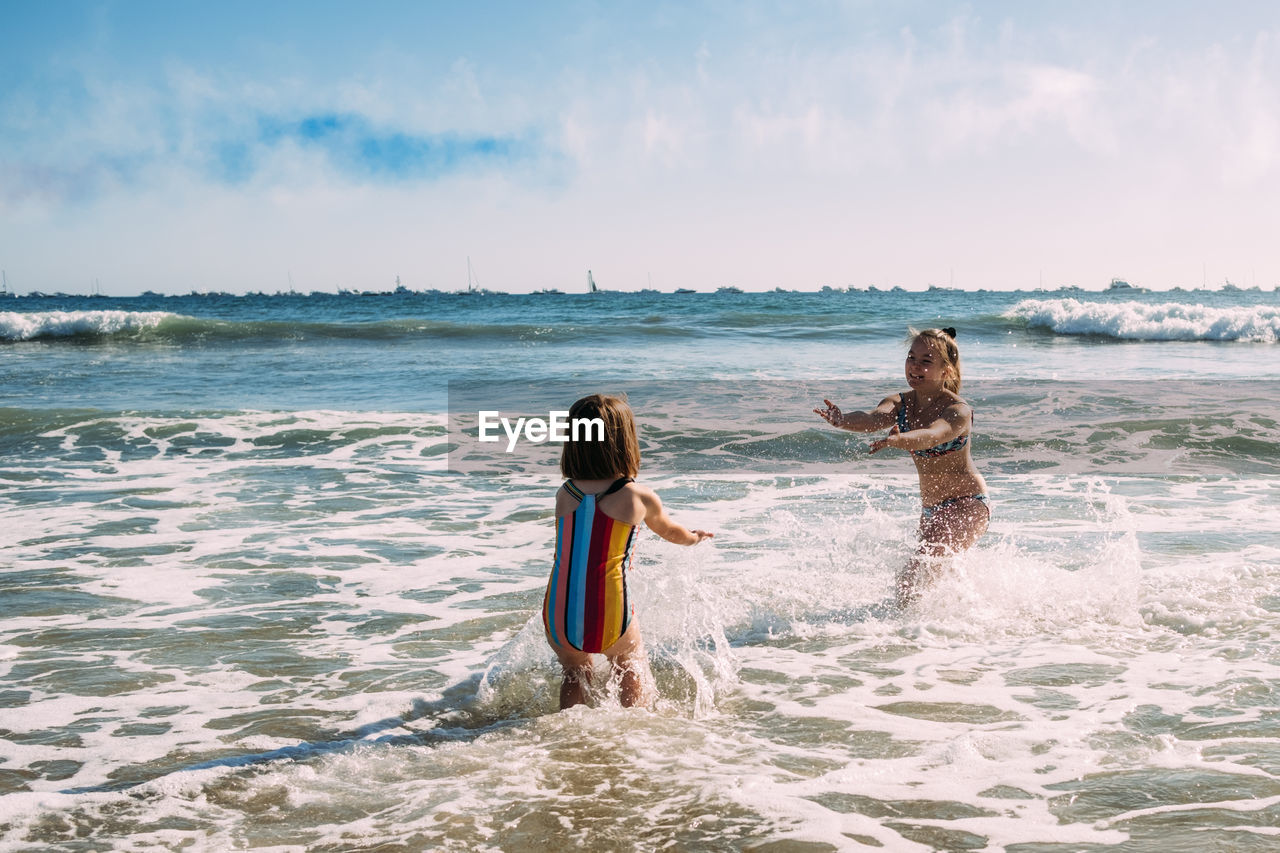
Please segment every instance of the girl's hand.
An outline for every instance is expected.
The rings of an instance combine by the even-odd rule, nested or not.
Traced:
[[[827,409],[819,409],[815,408],[813,411],[825,420],[835,426],[840,426],[843,416],[840,408],[827,399],[823,399]]]
[[[697,539],[693,544],[697,544],[707,539],[714,538],[714,533],[698,529],[694,529],[690,531]]]
[[[869,445],[869,453],[873,454],[887,447],[892,447],[892,439],[900,434],[899,427],[895,424],[884,438],[876,440]]]

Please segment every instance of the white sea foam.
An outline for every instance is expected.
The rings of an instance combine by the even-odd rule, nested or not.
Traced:
[[[637,611],[663,698],[654,712],[620,709],[607,693],[593,706],[555,714],[559,672],[536,617],[550,557],[552,479],[445,475],[443,418],[411,413],[322,412],[90,417],[40,436],[61,447],[60,461],[14,459],[15,484],[0,539],[31,597],[65,602],[5,619],[0,670],[10,677],[0,764],[37,774],[0,805],[0,842],[56,845],[78,826],[112,827],[118,846],[423,846],[439,849],[662,845],[679,836],[693,849],[805,840],[847,847],[846,831],[894,849],[949,849],[946,835],[923,841],[915,832],[973,832],[995,849],[1018,843],[1117,844],[1127,837],[1131,816],[1155,820],[1181,802],[1238,804],[1265,785],[1255,765],[1274,702],[1274,592],[1280,577],[1275,489],[1242,482],[1081,481],[1066,476],[991,473],[993,530],[908,614],[886,607],[894,573],[913,550],[918,497],[909,471],[776,477],[741,469],[693,478],[674,469],[646,475],[678,521],[717,531],[715,541],[681,549],[643,532],[632,578]],[[1113,773],[1175,773],[1143,813],[1107,787]],[[1102,816],[1064,814],[1076,792],[1118,803]],[[1176,773],[1229,781],[1218,799]],[[127,793],[96,788],[137,781]],[[1245,530],[1258,545],[1231,544]]]
[[[55,311],[24,313],[12,312],[0,312],[0,340],[23,341],[44,338],[57,338],[81,335],[108,335],[156,328],[165,320],[179,316],[168,312],[108,310],[87,310],[83,311]]]
[[[1175,303],[1146,304],[1134,301],[1120,302],[1085,302],[1072,298],[1023,300],[1004,313],[1005,318],[1025,320],[1028,326],[1070,335],[1096,335],[1132,340],[1276,342],[1280,337],[1280,307],[1248,306],[1223,308]]]

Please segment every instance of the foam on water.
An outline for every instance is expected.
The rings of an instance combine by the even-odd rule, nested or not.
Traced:
[[[164,321],[179,316],[167,312],[151,311],[94,310],[19,313],[15,312],[0,312],[0,341],[25,341],[46,338],[64,338],[82,336],[105,336],[156,328]]]
[[[897,615],[884,606],[893,571],[911,549],[911,483],[822,478],[766,479],[748,475],[703,481],[698,505],[669,504],[676,515],[722,532],[713,546],[682,550],[646,537],[634,578],[637,606],[664,699],[653,712],[620,709],[606,691],[594,707],[553,714],[558,673],[535,618],[547,559],[548,484],[449,479],[452,514],[428,514],[440,485],[429,476],[377,508],[356,505],[323,518],[312,512],[332,489],[314,488],[283,515],[245,513],[200,553],[170,551],[153,565],[175,560],[215,589],[284,573],[293,579],[274,595],[242,594],[195,605],[177,590],[154,589],[141,610],[99,617],[108,634],[78,640],[69,619],[55,651],[47,617],[31,616],[10,633],[8,664],[43,651],[101,662],[111,631],[183,628],[192,644],[226,645],[221,663],[176,666],[151,646],[106,653],[112,666],[174,680],[101,696],[35,686],[21,713],[39,716],[45,737],[7,739],[5,768],[80,764],[7,796],[0,824],[9,840],[56,844],[88,825],[152,843],[314,849],[403,844],[440,849],[552,849],[571,845],[642,846],[677,839],[694,848],[775,839],[842,847],[852,838],[904,850],[1026,843],[1115,844],[1153,828],[1183,833],[1185,807],[1246,816],[1274,806],[1261,743],[1276,733],[1265,709],[1277,674],[1266,654],[1276,620],[1267,598],[1280,578],[1274,548],[1207,563],[1166,554],[1159,574],[1144,568],[1140,506],[1099,484],[1063,489],[1058,511],[1071,523],[1029,532],[998,514],[992,533],[912,612]],[[202,484],[259,475],[264,460],[229,453],[187,480],[178,529],[223,506]],[[444,547],[429,562],[382,559],[336,568],[343,555],[371,555],[383,540],[407,534],[396,517],[417,518]],[[256,674],[240,637],[331,662],[290,676],[286,657]],[[374,483],[403,464],[405,448],[391,437],[358,467]],[[352,459],[345,449],[322,452],[292,467],[311,472]],[[128,482],[141,463],[119,460],[97,477]],[[75,570],[104,582],[113,572],[82,557]],[[249,539],[270,543],[253,562],[236,553]],[[281,557],[297,546],[314,556],[309,566]],[[90,541],[104,556],[120,552],[120,542]],[[343,421],[339,415],[306,414],[301,423]],[[281,630],[280,623],[306,615],[304,630]],[[1087,552],[1070,546],[1080,533],[1093,534]],[[151,489],[164,487],[151,462],[145,463]],[[659,492],[676,495],[677,480],[658,479]],[[303,584],[329,574],[341,586]],[[93,788],[135,782],[125,793]],[[5,728],[28,732],[6,713]]]
[[[1061,334],[1078,335],[1096,335],[1132,340],[1161,341],[1229,341],[1274,343],[1280,339],[1280,306],[1211,307],[1199,304],[1122,302],[1087,302],[1072,298],[1060,299],[1030,299],[1019,302],[1005,313],[1005,317],[1024,320],[1031,328],[1045,328]]]

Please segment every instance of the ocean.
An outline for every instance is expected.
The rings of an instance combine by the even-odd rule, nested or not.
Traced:
[[[443,293],[0,297],[0,851],[751,850],[1263,851],[1280,846],[1280,296],[1275,290],[962,292],[940,289],[751,293]],[[718,534],[692,549],[643,533],[630,586],[661,697],[652,710],[623,709],[605,681],[592,705],[557,712],[559,673],[538,621],[552,551],[556,445],[478,441],[478,413],[543,418],[592,391],[627,393],[641,430],[642,481],[657,489],[674,519]],[[835,431],[811,412],[825,398],[862,410],[902,388],[907,327],[956,326],[975,423],[971,452],[991,491],[991,529],[912,610],[890,608],[893,575],[912,552],[919,507],[914,468],[903,453],[866,454],[867,436]]]

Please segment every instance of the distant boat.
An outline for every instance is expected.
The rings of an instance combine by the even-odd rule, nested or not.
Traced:
[[[1132,285],[1128,282],[1122,279],[1117,278],[1113,278],[1109,284],[1108,291],[1117,291],[1135,293],[1150,293],[1148,289]]]
[[[17,295],[8,290],[7,283],[7,272],[3,271],[0,271],[0,298],[11,298]]]
[[[740,294],[744,292],[740,289],[733,286],[724,286],[717,288],[716,292],[722,294]]]
[[[591,270],[587,270],[587,278],[588,288],[590,293],[596,293],[600,292],[594,280]]]
[[[396,276],[396,286],[393,292],[394,294],[399,295],[411,294],[413,291],[402,285],[400,277]]]
[[[673,293],[680,294],[687,294],[696,293],[696,291],[691,289],[685,288],[677,288]]]
[[[543,289],[535,292],[535,293],[546,295],[564,295],[563,291],[556,289],[553,288],[549,289]]]
[[[474,274],[472,265],[469,255],[467,258],[467,287],[465,291],[460,291],[470,294],[477,294],[481,292],[476,278]]]

